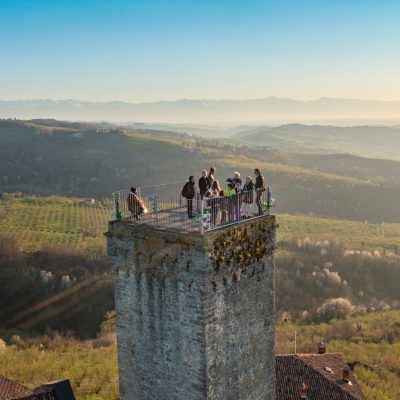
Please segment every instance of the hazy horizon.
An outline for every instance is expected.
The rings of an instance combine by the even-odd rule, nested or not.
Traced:
[[[331,98],[325,97],[315,100],[304,101],[272,96],[267,98],[243,100],[183,99],[172,101],[162,101],[138,103],[132,103],[120,101],[101,102],[95,101],[39,99],[29,100],[0,101],[0,118],[12,118],[25,119],[48,118],[77,121],[107,121],[117,123],[146,123],[193,124],[225,126],[250,125],[278,125],[291,123],[333,125],[341,126],[370,124],[375,125],[393,125],[400,124],[400,101],[387,101]]]
[[[167,99],[160,98],[151,99],[144,101],[130,101],[117,98],[106,100],[87,99],[75,97],[58,97],[60,98],[52,97],[36,97],[14,98],[1,97],[0,102],[38,101],[53,101],[57,102],[68,101],[72,101],[90,103],[116,103],[139,104],[149,104],[165,102],[167,103],[185,101],[211,102],[216,101],[236,102],[257,101],[273,99],[284,100],[288,100],[307,103],[312,102],[316,102],[322,100],[336,100],[369,102],[392,103],[400,102],[400,98],[388,99],[371,98],[351,97],[332,97],[323,95],[312,98],[298,98],[290,96],[288,97],[284,97],[272,95],[266,95],[259,97],[248,97],[244,98],[234,97],[217,97],[213,98],[209,97],[208,98],[192,97],[179,97]]]
[[[382,101],[398,100],[400,91],[399,69],[400,65],[400,24],[400,3],[390,0],[379,2],[364,0],[325,2],[308,1],[298,2],[288,0],[276,3],[266,1],[232,2],[225,0],[216,3],[208,0],[198,3],[175,0],[166,3],[160,0],[142,1],[83,1],[56,2],[48,0],[28,1],[22,0],[18,2],[0,2],[0,44],[5,62],[0,65],[0,95],[9,100],[41,98],[76,99],[83,101],[111,101],[115,98],[125,102],[138,103],[179,99],[258,99],[270,94],[280,98],[294,98],[302,101],[321,97],[375,99]]]

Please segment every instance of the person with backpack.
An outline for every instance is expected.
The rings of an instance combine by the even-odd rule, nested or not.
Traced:
[[[264,178],[258,168],[257,167],[254,171],[254,172],[256,176],[255,185],[254,185],[256,192],[256,203],[258,207],[258,215],[262,215],[263,214],[262,207],[262,200],[261,202],[262,193],[265,192],[265,185]]]
[[[193,200],[195,196],[195,181],[193,176],[190,176],[188,182],[186,182],[183,188],[181,193],[182,197],[186,198],[187,202],[187,208],[188,218],[191,219],[193,218]]]
[[[128,209],[131,213],[134,219],[139,220],[140,220],[140,215],[143,214],[144,210],[144,206],[142,200],[139,198],[136,187],[132,187],[127,199]]]

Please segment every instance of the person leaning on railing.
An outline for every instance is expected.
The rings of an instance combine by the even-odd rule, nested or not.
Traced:
[[[258,215],[262,215],[263,214],[262,209],[262,200],[261,202],[262,193],[265,192],[265,185],[264,178],[258,168],[257,167],[254,171],[254,172],[256,176],[255,185],[254,185],[256,192],[256,203],[258,207]]]
[[[188,217],[189,219],[193,218],[193,198],[194,200],[196,190],[195,189],[195,181],[193,176],[190,176],[188,182],[186,182],[183,188],[181,193],[182,197],[186,198],[187,202],[187,209]]]

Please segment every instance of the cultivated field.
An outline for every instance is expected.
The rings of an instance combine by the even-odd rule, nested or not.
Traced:
[[[52,196],[48,197],[8,195],[6,193],[0,201],[0,234],[13,236],[17,237],[24,250],[29,251],[35,250],[48,244],[58,244],[80,249],[99,247],[104,248],[105,242],[103,234],[107,229],[107,223],[110,213],[110,206],[96,200],[93,205],[90,199],[81,199]]]
[[[74,248],[83,249],[101,246],[105,247],[105,240],[103,234],[107,229],[107,222],[110,217],[111,205],[105,201],[94,200],[94,204],[88,199],[71,198],[55,196],[47,197],[5,194],[0,201],[0,234],[14,236],[18,238],[26,251],[36,250],[47,244],[61,244]],[[393,250],[400,246],[400,224],[371,224],[354,221],[323,218],[300,215],[280,214],[278,218],[279,227],[278,232],[278,241],[309,237],[314,240],[329,239],[334,238],[340,241],[349,249],[373,250]]]

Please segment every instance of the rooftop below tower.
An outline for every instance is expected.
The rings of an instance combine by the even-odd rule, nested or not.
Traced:
[[[209,191],[201,195],[197,190],[191,193],[184,190],[185,182],[177,182],[152,186],[136,188],[132,190],[122,190],[114,193],[114,206],[112,221],[119,221],[133,225],[146,225],[164,230],[174,230],[186,232],[195,232],[204,233],[225,227],[239,224],[262,217],[270,215],[270,209],[274,202],[271,197],[269,187],[249,190],[223,190],[216,192]]]

